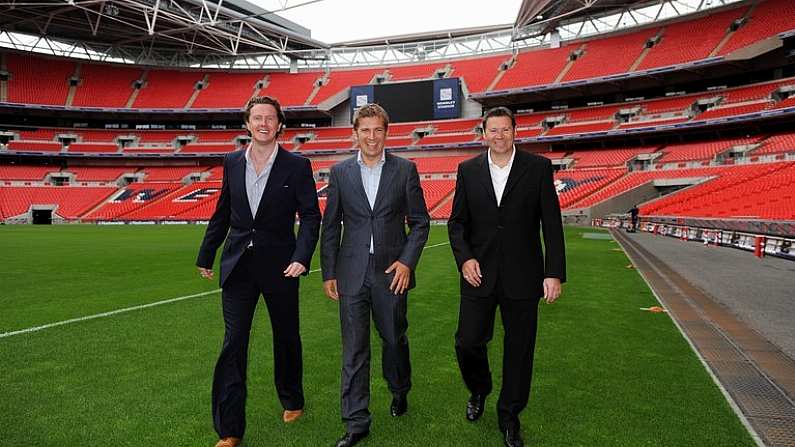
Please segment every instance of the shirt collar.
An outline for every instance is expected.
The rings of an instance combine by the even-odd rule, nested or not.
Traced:
[[[272,152],[272,153],[269,158],[266,162],[266,166],[272,164],[274,161],[278,151],[279,151],[279,145],[277,144]],[[251,149],[251,145],[249,145],[246,149],[245,153],[245,157],[247,164],[247,165],[251,165],[250,153]]]
[[[488,149],[487,153],[488,161],[489,165],[492,166],[497,169],[506,169],[511,167],[514,160],[515,155],[516,151],[515,146],[512,146],[512,150],[510,158],[508,162],[505,167],[500,167],[493,162],[491,155],[491,149]]]
[[[368,167],[364,162],[362,158],[362,154],[360,149],[357,153],[357,163],[361,166]],[[385,150],[383,150],[380,159],[376,165],[376,167],[381,166],[385,163]]]

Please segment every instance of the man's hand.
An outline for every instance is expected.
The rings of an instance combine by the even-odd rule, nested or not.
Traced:
[[[544,293],[544,298],[547,304],[552,304],[560,297],[561,293],[561,283],[559,278],[548,277],[544,279],[543,283]]]
[[[407,266],[399,261],[394,261],[384,273],[388,274],[395,271],[395,275],[389,288],[392,293],[396,295],[403,294],[408,287],[409,286],[411,269]]]
[[[478,261],[474,257],[464,262],[461,270],[464,278],[471,286],[476,287],[480,287],[482,280],[482,276],[480,268]]]
[[[212,269],[202,268],[204,267],[198,267],[198,270],[201,276],[206,279],[211,280],[213,279],[214,273]]]
[[[336,279],[332,279],[324,281],[323,286],[325,294],[332,300],[337,301],[339,300],[339,295],[337,289],[337,283]]]
[[[297,277],[306,272],[306,268],[302,264],[298,262],[292,262],[283,272],[286,277]]]

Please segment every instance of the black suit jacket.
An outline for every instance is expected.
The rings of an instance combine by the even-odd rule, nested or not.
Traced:
[[[466,296],[485,297],[492,293],[498,280],[501,281],[505,295],[513,299],[537,299],[543,296],[543,278],[554,277],[565,283],[565,251],[560,208],[553,180],[553,170],[549,159],[517,150],[504,191],[501,204],[498,208],[489,170],[487,152],[459,164],[452,213],[448,223],[449,239],[459,270],[465,261],[474,258],[479,262],[483,278],[480,287],[473,287],[461,277],[461,293]],[[543,229],[545,252],[543,252],[539,234],[539,229]]]
[[[306,158],[286,151],[279,146],[256,216],[251,215],[245,184],[246,159],[244,150],[232,152],[225,157],[222,188],[216,209],[207,228],[196,263],[198,267],[212,268],[217,249],[225,239],[220,268],[220,284],[222,288],[250,241],[254,244],[254,255],[265,280],[277,290],[289,287],[297,287],[297,279],[284,277],[283,271],[292,261],[300,262],[309,270],[311,260],[318,238],[320,218],[316,187],[312,173],[310,161]],[[296,212],[301,220],[297,238],[294,231]]]

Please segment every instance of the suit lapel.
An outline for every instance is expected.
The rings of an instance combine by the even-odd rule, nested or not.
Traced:
[[[384,196],[389,189],[389,185],[391,185],[392,179],[395,175],[396,165],[392,157],[385,154],[385,162],[382,169],[376,196],[374,203],[374,211],[379,209],[381,202],[385,200]]]
[[[478,175],[477,175],[495,207],[497,203],[492,180],[488,163],[488,155],[485,151],[478,162]]]
[[[517,150],[516,151],[513,162],[502,197],[502,202],[506,199],[511,191],[518,183],[527,171],[527,165],[525,157]]]
[[[236,189],[238,190],[239,196],[243,198],[243,202],[245,210],[245,215],[249,216],[249,217],[252,222],[254,218],[252,215],[247,193],[246,184],[246,156],[245,158],[246,149],[243,149],[236,161],[236,165],[233,170],[237,177],[237,182]]]
[[[348,174],[348,178],[351,183],[353,188],[357,193],[367,209],[372,211],[365,191],[363,185],[360,167],[355,156],[349,162],[347,170]]]
[[[265,189],[259,202],[256,215],[254,219],[262,215],[264,209],[269,202],[268,197],[273,194],[274,188],[281,188],[290,172],[285,165],[285,156],[282,152],[281,148],[277,147],[277,153],[272,166]]]

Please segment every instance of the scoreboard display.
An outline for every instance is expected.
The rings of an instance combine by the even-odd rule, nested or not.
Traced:
[[[388,113],[391,121],[396,123],[403,122],[459,118],[461,114],[461,87],[459,78],[434,79],[433,80],[359,86],[352,87],[350,95],[351,113],[351,121],[357,108],[369,103],[376,103],[382,106]]]

